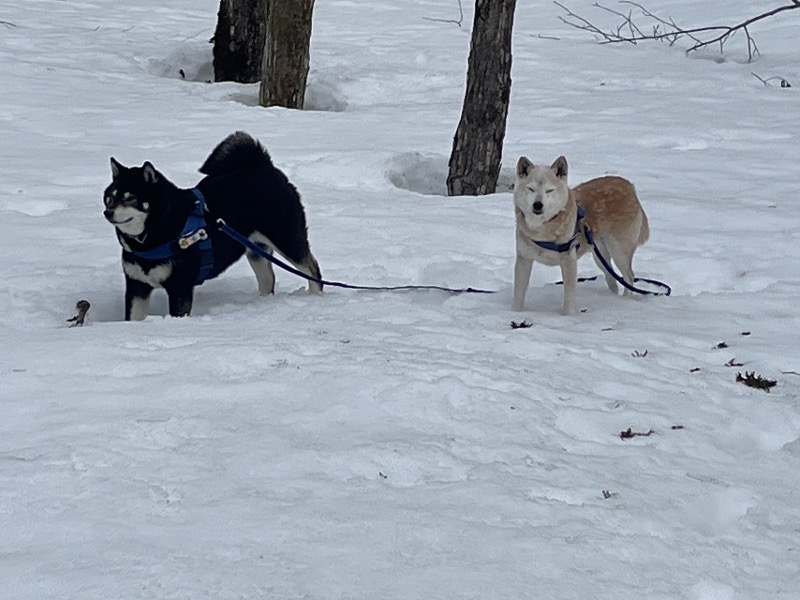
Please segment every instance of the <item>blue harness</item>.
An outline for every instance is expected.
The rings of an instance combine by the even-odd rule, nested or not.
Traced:
[[[575,246],[579,245],[580,230],[582,222],[585,217],[585,210],[579,206],[577,208],[577,215],[574,234],[568,241],[560,244],[553,242],[547,242],[532,240],[531,241],[541,248],[560,253],[564,253],[569,251]]]
[[[204,214],[206,205],[204,196],[197,187],[192,190],[197,199],[193,210],[187,219],[186,223],[177,240],[166,243],[149,250],[140,252],[130,251],[136,256],[144,259],[158,261],[165,261],[170,259],[199,242],[201,264],[195,285],[200,285],[208,279],[213,266],[213,247],[207,233],[207,225]]]

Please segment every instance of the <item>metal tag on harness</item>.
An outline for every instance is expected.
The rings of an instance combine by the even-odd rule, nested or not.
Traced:
[[[195,232],[187,236],[183,237],[178,240],[179,247],[183,250],[187,249],[196,243],[208,239],[208,236],[205,229],[200,229]]]

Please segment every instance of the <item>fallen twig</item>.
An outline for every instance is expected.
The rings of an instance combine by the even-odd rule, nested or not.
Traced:
[[[528,328],[532,327],[532,323],[526,320],[524,320],[520,322],[511,321],[510,325],[512,329],[519,329]]]
[[[775,76],[771,77],[765,79],[761,77],[754,72],[751,72],[751,76],[752,75],[762,82],[765,87],[769,87],[769,82],[778,79],[780,82],[780,88],[788,88],[792,87],[790,83],[785,79],[779,76]]]
[[[620,432],[619,437],[624,440],[633,438],[638,436],[647,437],[652,435],[656,432],[652,429],[646,432],[634,432],[630,426],[627,430]]]
[[[448,19],[441,19],[437,18],[423,17],[423,19],[434,22],[451,23],[456,24],[460,29],[462,26],[464,16],[462,3],[461,0],[458,0],[458,4],[459,10],[460,15],[458,20]]]
[[[87,300],[81,300],[76,303],[76,307],[79,311],[77,315],[76,315],[66,321],[72,324],[68,327],[83,326],[87,313],[91,306]]]

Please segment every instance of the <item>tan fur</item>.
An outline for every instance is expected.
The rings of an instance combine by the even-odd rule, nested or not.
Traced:
[[[598,248],[608,263],[612,262],[627,283],[633,284],[632,258],[637,247],[645,243],[649,237],[649,223],[631,182],[621,177],[612,176],[602,177],[585,182],[572,189],[567,186],[567,161],[561,156],[550,167],[536,166],[523,156],[517,166],[517,180],[514,191],[517,240],[513,310],[522,310],[533,261],[561,267],[565,293],[563,314],[575,314],[575,290],[577,283],[577,260],[592,250],[582,230],[579,236],[580,246],[562,253],[541,248],[532,241],[567,243],[574,234],[578,204],[582,207]],[[606,271],[598,259],[593,257],[604,274],[608,288],[614,293],[618,293],[618,283]],[[631,295],[627,288],[623,294]]]

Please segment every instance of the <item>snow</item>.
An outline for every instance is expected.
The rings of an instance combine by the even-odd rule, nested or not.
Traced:
[[[678,45],[605,46],[560,22],[553,3],[519,0],[515,22],[512,98],[504,149],[503,188],[491,197],[447,198],[444,189],[449,151],[462,106],[472,9],[467,1],[461,28],[457,3],[431,0],[320,0],[315,11],[307,111],[257,108],[257,85],[208,84],[217,0],[121,3],[108,0],[3,2],[0,9],[0,151],[0,597],[11,599],[504,599],[793,600],[800,597],[800,391],[797,177],[800,147],[796,14],[790,12],[752,27],[762,55],[748,65],[743,38],[729,40],[722,63],[715,49],[687,57]],[[259,137],[302,194],[314,253],[328,279],[371,285],[431,284],[495,289],[493,295],[329,290],[310,298],[301,279],[279,272],[276,296],[262,299],[246,260],[197,290],[193,317],[171,320],[159,292],[144,323],[122,323],[123,281],[117,240],[102,216],[102,191],[110,180],[109,156],[131,165],[148,160],[186,188],[198,180],[197,168],[220,139],[239,128]],[[518,156],[545,163],[566,154],[573,183],[611,172],[636,182],[653,234],[635,258],[636,274],[672,284],[672,298],[614,298],[601,282],[579,284],[577,317],[562,317],[558,269],[536,266],[524,313],[510,311],[514,248],[511,177]],[[657,13],[692,25],[730,23],[781,3],[677,1]],[[769,394],[734,381],[747,370],[778,381]],[[70,328],[65,323],[82,297],[92,302],[86,327]],[[616,19],[583,1],[569,6],[606,25]],[[763,86],[750,72],[789,79],[796,87]],[[583,259],[580,275],[597,274],[592,261]],[[626,429],[652,435],[620,439]],[[532,328],[510,328],[525,318]]]

